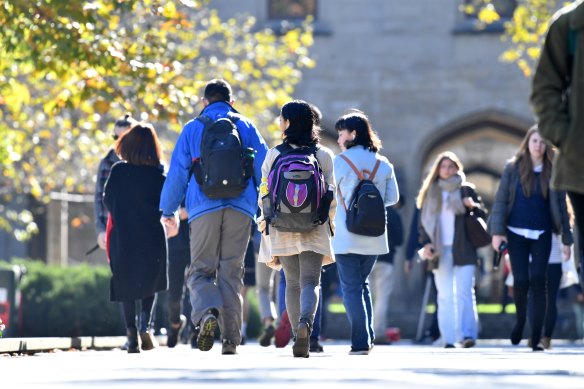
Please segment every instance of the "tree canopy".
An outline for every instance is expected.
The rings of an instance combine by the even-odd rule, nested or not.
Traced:
[[[519,0],[512,18],[505,23],[505,32],[503,39],[510,42],[510,47],[502,53],[501,59],[506,62],[515,63],[526,77],[531,77],[540,55],[541,49],[550,19],[556,11],[571,2],[559,0]],[[485,25],[500,20],[500,16],[497,10],[497,0],[473,0],[467,7],[467,12],[477,12],[479,18]]]
[[[274,120],[276,109],[289,99],[301,77],[301,70],[315,65],[307,50],[314,42],[309,24],[277,34],[257,24],[253,17],[245,16],[223,21],[206,0],[96,0],[92,1],[40,0],[32,2],[6,0],[0,4],[0,161],[2,168],[0,179],[0,228],[14,231],[17,238],[24,239],[36,229],[30,210],[17,211],[8,205],[16,195],[27,194],[45,202],[52,191],[92,193],[98,161],[111,145],[113,122],[128,111],[138,119],[152,122],[164,143],[167,161],[178,132],[202,107],[199,103],[199,95],[207,80],[224,77],[233,86],[237,109],[253,119],[265,135],[278,130]]]

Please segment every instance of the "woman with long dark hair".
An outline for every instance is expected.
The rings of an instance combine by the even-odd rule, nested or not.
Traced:
[[[516,322],[509,339],[514,346],[520,343],[527,317],[528,295],[532,299],[531,308],[531,346],[533,351],[543,351],[540,343],[546,308],[546,275],[551,249],[553,231],[561,233],[568,221],[563,219],[567,218],[565,193],[555,196],[550,188],[553,153],[550,144],[539,135],[537,126],[533,126],[527,132],[516,154],[505,166],[496,195],[490,222],[493,248],[498,251],[507,244],[509,253],[514,281],[513,292],[516,308]],[[560,212],[560,206],[564,211]]]

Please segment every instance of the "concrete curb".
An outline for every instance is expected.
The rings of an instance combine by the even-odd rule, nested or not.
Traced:
[[[0,354],[9,353],[26,353],[45,352],[55,350],[65,350],[76,349],[80,350],[93,349],[112,349],[122,347],[126,341],[126,336],[113,336],[109,337],[86,337],[64,338],[54,337],[32,338],[6,338],[0,339]],[[158,336],[157,339],[160,345],[166,345],[166,336]]]

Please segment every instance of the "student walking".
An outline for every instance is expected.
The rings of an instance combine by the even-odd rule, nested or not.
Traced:
[[[151,331],[151,319],[156,293],[167,289],[167,257],[165,232],[160,220],[158,205],[165,178],[161,164],[161,147],[154,129],[151,124],[137,123],[116,142],[115,150],[122,160],[113,166],[105,187],[104,202],[110,213],[106,237],[107,249],[112,275],[110,286],[110,298],[123,304],[128,340],[128,353],[138,353],[138,330],[140,338],[142,350],[150,350],[158,345]],[[136,325],[136,300],[140,300],[141,304],[139,331]]]
[[[202,101],[204,108],[199,116],[185,125],[175,145],[167,178],[161,194],[160,207],[163,213],[162,220],[167,226],[176,227],[175,214],[186,192],[186,203],[190,232],[191,263],[187,273],[187,280],[192,308],[191,321],[199,327],[197,346],[202,351],[208,351],[213,347],[215,328],[220,326],[222,341],[222,355],[234,355],[241,340],[242,314],[243,262],[250,235],[251,224],[257,209],[258,187],[261,175],[261,166],[267,150],[265,142],[252,122],[234,109],[231,86],[225,80],[215,79],[207,83]]]
[[[465,225],[465,216],[470,210],[484,218],[485,214],[481,200],[474,190],[474,186],[466,180],[460,160],[454,153],[447,151],[438,155],[423,183],[417,199],[417,206],[420,210],[419,242],[424,246],[423,255],[433,272],[437,291],[438,309],[438,325],[445,348],[453,348],[458,340],[464,348],[474,347],[478,334],[478,318],[474,288],[476,266],[478,259],[476,250],[468,236]]]
[[[378,256],[389,252],[386,224],[385,208],[396,203],[399,198],[398,188],[392,164],[383,156],[378,153],[381,148],[381,142],[373,129],[367,116],[360,111],[347,114],[338,119],[335,125],[338,135],[338,143],[343,152],[335,158],[334,165],[338,188],[338,200],[341,205],[335,219],[337,230],[333,242],[344,304],[351,327],[351,355],[367,355],[372,348],[375,337],[372,301],[368,278]],[[376,201],[371,214],[367,215],[356,212],[358,201],[369,196]],[[358,222],[351,224],[350,220],[377,221],[376,225],[363,225]],[[360,191],[366,184],[369,188],[369,193],[362,196]],[[367,209],[366,204],[359,211]]]
[[[262,214],[258,228],[263,232],[260,251],[260,260],[277,269],[283,267],[286,279],[286,305],[295,341],[292,348],[294,357],[309,357],[309,340],[312,330],[318,303],[321,267],[334,261],[331,238],[334,233],[333,221],[336,209],[336,203],[334,196],[336,185],[333,169],[333,152],[319,143],[319,127],[315,125],[315,112],[309,103],[301,100],[294,100],[283,105],[279,120],[284,139],[283,143],[269,151],[262,167],[262,177],[267,193],[263,193],[261,198]]]
[[[531,330],[531,343],[533,351],[543,351],[540,342],[547,303],[546,287],[547,279],[546,275],[551,249],[551,237],[554,230],[560,233],[567,222],[566,201],[565,192],[558,196],[553,195],[550,189],[550,181],[552,169],[552,148],[541,136],[536,125],[528,130],[515,155],[505,166],[497,191],[490,221],[493,248],[497,251],[502,250],[502,244],[508,246],[514,283],[513,292],[516,308],[516,322],[510,337],[512,345],[520,344],[527,316],[528,296],[532,299]]]

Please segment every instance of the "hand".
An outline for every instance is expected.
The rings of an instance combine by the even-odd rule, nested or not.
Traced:
[[[435,258],[435,249],[432,243],[429,243],[424,246],[424,248],[423,255],[425,259],[431,260],[431,259]]]
[[[179,211],[179,219],[182,220],[187,220],[188,218],[188,213],[184,207],[181,207]]]
[[[175,226],[178,224],[176,220],[177,219],[176,216],[172,215],[174,216],[162,216],[161,218],[161,222],[166,226]]]
[[[106,233],[104,232],[100,232],[97,237],[97,243],[102,250],[106,250]]]
[[[257,228],[260,233],[262,233],[265,231],[266,227],[266,222],[263,216],[263,215],[257,218]]]
[[[167,239],[170,238],[175,237],[179,232],[179,225],[177,224],[174,226],[166,226],[165,224],[165,234]]]
[[[478,206],[471,197],[467,197],[462,200],[462,201],[465,206],[466,207],[470,209],[474,208]]]
[[[507,242],[507,239],[505,235],[493,235],[492,238],[492,246],[494,250],[498,252],[499,250],[499,248],[502,242]]]
[[[172,216],[165,216],[161,217],[161,222],[165,228],[165,233],[167,238],[169,238],[177,235],[179,226],[178,223],[178,214],[176,214]]]
[[[567,245],[562,245],[562,254],[564,261],[566,261],[570,260],[571,256],[571,247]]]

